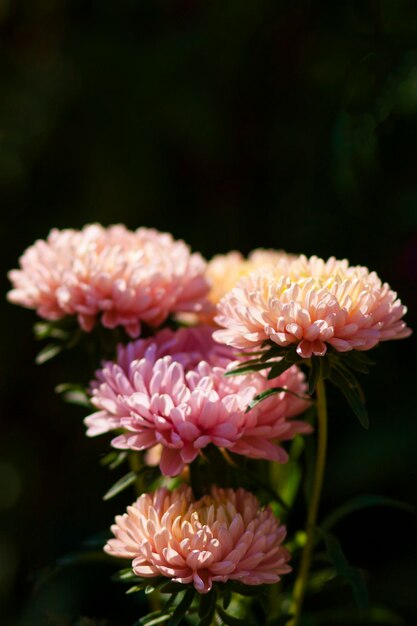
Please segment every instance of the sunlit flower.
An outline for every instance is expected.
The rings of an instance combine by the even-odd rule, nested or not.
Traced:
[[[208,262],[206,274],[210,284],[209,300],[216,305],[226,293],[235,287],[241,277],[245,276],[258,269],[271,269],[281,260],[290,257],[285,252],[269,249],[256,249],[251,252],[246,259],[239,251],[232,251],[226,254],[219,254],[215,256]]]
[[[199,593],[207,593],[216,581],[236,580],[248,585],[272,584],[280,581],[280,575],[290,572],[291,568],[288,564],[290,553],[281,545],[287,532],[269,508],[261,509],[257,497],[242,489],[235,490],[213,487],[211,494],[194,501],[190,487],[183,486],[172,492],[162,488],[151,494],[144,494],[121,516],[117,516],[111,529],[116,538],[109,540],[104,549],[108,553],[114,556],[132,560],[132,569],[137,576],[150,578],[162,575],[176,582],[193,585]]]
[[[107,362],[97,374],[97,379],[92,385],[92,403],[99,410],[85,419],[90,437],[118,428],[124,431],[111,441],[114,448],[144,450],[162,443],[160,467],[163,474],[173,476],[181,472],[185,464],[192,462],[203,448],[211,444],[251,457],[286,462],[289,457],[278,442],[292,438],[298,433],[311,432],[307,423],[290,419],[305,410],[308,405],[307,401],[293,394],[303,395],[306,389],[304,376],[296,367],[292,367],[277,378],[269,381],[262,372],[239,376],[224,377],[225,372],[239,363],[232,350],[213,341],[211,328],[205,326],[174,331],[166,329],[157,333],[155,337],[137,341],[119,349],[117,362]],[[247,412],[247,407],[256,395],[272,387],[285,387],[294,393],[283,392],[269,397]]]
[[[182,241],[176,241],[169,233],[161,233],[153,229],[141,228],[133,232],[122,225],[117,225],[106,228],[98,224],[85,226],[81,231],[52,229],[46,241],[39,240],[25,251],[20,260],[20,269],[10,271],[9,276],[14,288],[7,295],[11,302],[36,310],[39,316],[48,320],[58,320],[66,316],[77,316],[80,326],[86,331],[90,331],[99,317],[104,327],[111,328],[122,325],[130,336],[136,337],[140,334],[141,321],[154,327],[160,325],[171,313],[204,310],[208,285],[204,274],[206,265],[200,254],[191,254],[187,245]]]
[[[407,310],[387,283],[382,283],[377,274],[361,266],[349,266],[348,261],[329,258],[327,262],[314,256],[309,259],[303,256],[293,260],[285,259],[279,262],[272,271],[259,271],[241,279],[238,285],[222,299],[218,306],[217,323],[224,328],[215,332],[215,340],[240,349],[255,349],[260,347],[266,339],[280,346],[296,345],[298,354],[305,359],[313,355],[325,355],[328,345],[340,352],[355,350],[369,350],[381,341],[407,337],[411,332],[402,319]]]

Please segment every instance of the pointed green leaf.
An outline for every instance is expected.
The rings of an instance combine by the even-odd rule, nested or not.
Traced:
[[[162,585],[162,586],[158,588],[159,593],[165,594],[169,594],[178,593],[184,591],[184,584],[181,583],[169,582]]]
[[[336,366],[332,370],[330,380],[343,394],[362,426],[367,429],[369,428],[369,417],[363,401],[363,394],[358,382],[351,372],[347,375],[347,372]],[[354,380],[355,384],[351,381]]]
[[[357,569],[350,566],[344,554],[339,541],[331,534],[327,532],[319,531],[324,537],[327,553],[329,558],[333,564],[338,575],[346,580],[350,585],[352,589],[356,604],[359,610],[363,611],[369,608],[369,601],[368,594],[365,583],[360,573]]]
[[[270,366],[266,363],[260,363],[258,362],[251,365],[244,364],[234,369],[226,371],[224,375],[227,376],[232,376],[243,375],[252,372],[256,371],[260,371],[268,368]]]
[[[209,593],[201,596],[198,614],[200,618],[199,626],[209,626],[212,622],[216,607],[217,591],[215,587]]]
[[[60,353],[63,349],[63,346],[56,344],[48,344],[39,352],[35,359],[36,364],[40,365],[50,360]]]
[[[196,593],[194,588],[189,588],[185,593],[181,601],[177,606],[168,623],[168,626],[178,626],[181,620],[185,615],[190,607]]]
[[[144,580],[136,575],[131,568],[127,568],[119,571],[114,574],[111,578],[114,582],[125,583],[130,583],[135,582],[139,585],[145,586],[148,584],[148,580]]]
[[[232,597],[231,591],[229,586],[226,586],[226,587],[223,594],[223,602],[222,602],[224,610],[225,609],[227,609],[231,601]]]
[[[255,396],[248,406],[246,412],[250,411],[253,408],[258,404],[267,398],[273,395],[284,392],[294,396],[300,399],[308,401],[311,400],[308,396],[304,396],[296,393],[289,389],[284,387],[274,387],[268,389],[261,393]]]
[[[125,593],[128,595],[128,594],[132,594],[143,590],[144,586],[144,584],[142,583],[137,585],[136,585],[129,588]]]
[[[124,490],[135,482],[137,476],[135,472],[130,472],[124,476],[115,483],[106,493],[102,499],[106,501],[112,498],[119,493]]]
[[[297,352],[297,346],[293,346],[285,350],[284,357],[286,361],[292,364],[300,363],[303,359]]]
[[[155,626],[166,621],[170,618],[170,614],[165,614],[158,610],[146,615],[141,618],[131,626]]]
[[[270,380],[275,378],[279,376],[291,367],[292,367],[292,363],[290,363],[284,359],[281,360],[276,362],[272,365],[271,369],[268,374],[267,378]]]

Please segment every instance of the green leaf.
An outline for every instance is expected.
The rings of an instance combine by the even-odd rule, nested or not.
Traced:
[[[169,594],[178,593],[184,591],[184,584],[181,583],[169,582],[162,585],[162,586],[158,588],[159,593],[164,594]]]
[[[349,583],[352,589],[356,604],[360,611],[366,611],[369,607],[369,601],[368,594],[365,583],[360,573],[357,569],[350,566],[344,554],[339,541],[331,534],[323,531],[319,529],[320,534],[322,534],[324,538],[327,553],[329,558],[333,564],[338,575]]]
[[[364,428],[369,429],[369,418],[363,399],[363,394],[358,382],[352,373],[343,368],[343,369],[338,366],[334,366],[331,372],[330,380],[343,394],[361,424]]]
[[[80,384],[66,383],[55,386],[55,392],[58,394],[62,394],[64,401],[73,404],[79,405],[91,409],[91,404],[85,389]]]
[[[106,493],[102,499],[106,501],[112,498],[119,493],[124,490],[135,482],[137,475],[135,472],[130,472],[124,476],[117,481]]]
[[[63,350],[63,346],[56,344],[48,344],[39,352],[35,359],[36,364],[40,365],[55,357],[57,355]]]
[[[183,618],[190,607],[196,593],[194,588],[189,588],[185,593],[181,601],[177,606],[168,623],[168,626],[178,626],[182,618]]]
[[[369,367],[374,365],[374,361],[373,361],[363,352],[353,350],[343,355],[340,358],[341,362],[345,364],[350,368],[361,373],[369,374]]]
[[[297,352],[297,346],[293,346],[285,350],[284,355],[285,360],[290,363],[293,364],[299,363],[304,360],[303,359]]]
[[[143,590],[144,586],[144,584],[142,583],[137,585],[136,585],[129,588],[125,593],[128,595],[128,594],[132,594]]]
[[[222,602],[224,610],[225,609],[227,609],[230,603],[232,598],[232,594],[229,586],[226,586],[226,587],[223,594],[223,602]]]
[[[275,378],[279,376],[293,365],[284,359],[281,360],[276,362],[275,361],[271,368],[267,376],[268,380],[274,379]]]
[[[292,395],[300,399],[306,400],[310,400],[310,398],[303,396],[292,391],[287,388],[283,387],[274,387],[268,389],[254,397],[254,398],[250,403],[245,411],[246,413],[256,406],[258,404],[267,398],[273,395],[284,392]]]
[[[170,618],[170,613],[162,613],[158,610],[150,613],[136,621],[132,626],[155,626],[166,621]]]
[[[126,568],[119,571],[112,576],[112,580],[115,582],[121,582],[125,583],[138,582],[142,583],[144,585],[148,585],[148,580],[145,581],[136,575],[131,568]]]
[[[48,338],[52,338],[61,340],[65,341],[69,338],[70,334],[69,332],[62,329],[52,323],[41,323],[43,322],[34,324],[34,332],[36,340],[40,340]]]
[[[108,465],[109,469],[113,470],[123,463],[127,458],[129,454],[125,451],[119,452],[113,451],[108,454],[102,459],[100,460],[100,464],[104,466]]]
[[[210,626],[216,609],[217,591],[215,587],[209,593],[201,596],[198,613],[199,617],[201,618],[199,622],[199,626]]]
[[[321,528],[326,531],[333,527],[346,516],[356,511],[371,507],[379,506],[396,508],[415,515],[417,512],[413,506],[384,496],[369,494],[365,494],[356,497],[347,502],[328,515],[322,523]]]
[[[229,370],[224,373],[225,376],[233,376],[246,374],[251,372],[263,370],[268,368],[270,366],[266,363],[261,363],[260,364],[258,360],[251,365],[248,365],[249,362],[243,364],[235,369]]]
[[[257,626],[253,622],[249,622],[246,618],[242,619],[232,616],[225,611],[223,609],[221,606],[217,605],[216,610],[222,621],[226,626]]]

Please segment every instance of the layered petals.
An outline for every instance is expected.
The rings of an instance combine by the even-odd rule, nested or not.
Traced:
[[[372,348],[382,341],[407,337],[411,332],[402,319],[406,312],[406,308],[386,283],[382,283],[376,274],[361,266],[349,266],[347,259],[339,261],[332,257],[326,262],[316,257],[301,256],[296,259],[284,258],[278,261],[273,269],[257,271],[242,279],[218,304],[218,314],[214,319],[222,328],[213,334],[217,341],[241,349],[258,349],[267,339],[282,347],[296,345],[298,354],[305,359],[312,355],[323,356],[330,345],[339,352],[354,350],[364,351]]]
[[[198,253],[191,254],[187,245],[182,241],[176,241],[169,233],[161,233],[153,229],[140,228],[133,232],[122,225],[116,225],[105,228],[98,224],[86,225],[81,231],[69,229],[63,230],[53,229],[46,240],[38,240],[26,250],[20,260],[20,268],[9,273],[13,288],[7,296],[11,302],[36,310],[39,316],[48,320],[58,320],[67,316],[76,316],[82,329],[90,332],[99,317],[103,326],[108,328],[123,327],[131,337],[137,337],[140,333],[142,322],[154,327],[161,325],[170,314],[180,312],[200,312],[209,307],[206,297],[209,288],[205,273],[206,263]]]
[[[290,553],[282,545],[287,532],[269,507],[262,509],[256,497],[243,489],[234,490],[212,487],[211,494],[194,501],[190,487],[184,485],[172,492],[162,487],[151,494],[144,494],[121,516],[117,516],[112,529],[115,538],[109,540],[104,549],[110,555],[132,560],[132,568],[135,574],[142,577],[164,576],[176,582],[193,585],[199,593],[208,593],[216,581],[238,580],[247,585],[272,584],[279,581],[281,575],[290,572],[291,568],[288,564]]]
[[[206,325],[194,328],[182,329],[176,332],[166,329],[158,333],[152,338],[135,342],[119,348],[117,362],[106,362],[91,385],[91,402],[99,410],[85,419],[88,435],[92,436],[117,429],[122,431],[111,441],[114,448],[143,450],[162,445],[160,465],[163,474],[172,476],[181,472],[185,464],[191,463],[203,448],[211,444],[251,457],[286,462],[288,456],[278,442],[293,438],[298,433],[310,433],[309,424],[293,419],[308,407],[308,401],[303,398],[306,388],[304,376],[296,367],[292,367],[276,379],[268,380],[262,372],[241,376],[225,377],[227,370],[239,364],[231,349],[214,342],[211,328]],[[246,408],[255,396],[271,387],[283,387],[293,393],[281,392],[266,399],[247,413]]]

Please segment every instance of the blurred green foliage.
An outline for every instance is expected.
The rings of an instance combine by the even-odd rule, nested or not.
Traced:
[[[235,248],[246,252],[257,246],[344,257],[373,268],[396,289],[410,308],[408,323],[416,328],[417,238],[417,4],[410,0],[381,1],[237,0],[135,0],[0,0],[0,195],[2,211],[2,286],[7,291],[6,269],[16,266],[18,254],[37,237],[45,237],[51,227],[77,227],[92,221],[154,226],[184,239],[207,256]],[[86,441],[82,424],[83,409],[65,406],[52,392],[57,383],[89,377],[88,367],[74,356],[34,369],[33,314],[7,305],[2,306],[3,356],[1,369],[2,431],[0,442],[0,613],[4,623],[22,626],[124,626],[141,613],[139,601],[110,583],[111,566],[73,566],[54,571],[54,563],[66,553],[76,551],[86,537],[106,528],[125,500],[102,503],[101,496],[113,480],[97,462],[106,449],[104,441]],[[364,383],[372,425],[369,434],[361,430],[337,396],[331,397],[330,454],[323,506],[323,514],[357,494],[371,491],[415,503],[415,340],[381,346],[375,353],[377,364]],[[355,514],[337,528],[346,555],[355,566],[367,570],[371,598],[403,616],[403,624],[416,624],[416,523],[404,512],[375,509]]]

